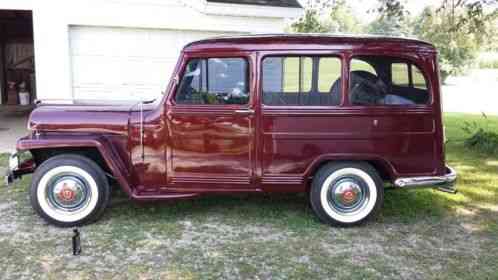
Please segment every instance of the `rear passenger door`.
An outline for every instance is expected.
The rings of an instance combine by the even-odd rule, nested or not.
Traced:
[[[323,52],[312,52],[301,51],[290,54],[262,54],[259,60],[261,72],[260,84],[261,112],[261,124],[258,132],[262,134],[258,139],[260,143],[260,157],[262,182],[267,190],[289,190],[302,188],[306,170],[316,158],[323,154],[333,150],[336,144],[331,137],[334,132],[340,132],[343,121],[332,117],[339,107],[343,99],[342,81],[341,77],[342,69],[342,58],[340,54],[332,51]]]

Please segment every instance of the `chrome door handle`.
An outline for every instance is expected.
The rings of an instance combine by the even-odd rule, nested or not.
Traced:
[[[244,109],[240,110],[235,110],[234,113],[240,115],[251,115],[255,113],[255,111],[251,109]]]

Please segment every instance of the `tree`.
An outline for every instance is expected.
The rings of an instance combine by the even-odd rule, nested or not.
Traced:
[[[363,27],[359,21],[354,15],[349,5],[347,5],[346,0],[308,0],[303,16],[291,25],[293,32],[310,33],[324,33],[328,32],[337,33],[362,33]]]
[[[330,1],[324,0],[308,0],[305,6],[305,10],[303,15],[295,22],[291,25],[292,31],[300,33],[324,33],[328,31],[328,28],[324,22],[320,18],[322,11],[330,6]]]
[[[486,45],[496,32],[496,26],[494,26],[498,13],[495,5],[496,1],[483,0],[479,1],[455,0],[444,0],[439,8],[426,8],[416,21],[414,27],[414,33],[420,38],[431,42],[436,46],[439,51],[440,59],[440,67],[443,79],[449,75],[460,74],[474,61],[479,51]],[[490,43],[494,43],[492,39]]]
[[[347,4],[345,0],[337,0],[331,5],[328,22],[326,24],[330,32],[337,33],[359,33],[363,32],[363,27],[359,20],[355,16],[352,11],[351,7]]]
[[[411,29],[409,23],[409,16],[410,14],[401,1],[397,0],[379,0],[378,7],[370,11],[378,14],[377,18],[368,26],[368,32],[374,34],[405,36],[411,34]]]

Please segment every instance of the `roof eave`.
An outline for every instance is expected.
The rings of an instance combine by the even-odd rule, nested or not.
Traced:
[[[295,8],[303,9],[301,8],[303,8],[301,4],[300,4],[298,0],[259,0],[256,1],[252,0],[205,0],[205,1],[213,3],[237,4],[242,5],[253,5],[271,7]]]
[[[304,9],[301,8],[272,6],[265,6],[241,4],[222,3],[214,2],[209,2],[205,0],[184,0],[187,4],[202,13],[210,15],[231,16],[254,17],[272,18],[291,19],[299,17]]]

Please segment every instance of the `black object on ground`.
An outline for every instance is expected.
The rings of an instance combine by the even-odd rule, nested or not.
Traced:
[[[73,251],[73,255],[75,256],[80,255],[82,250],[81,249],[80,233],[77,228],[73,230],[74,234],[72,238]]]

